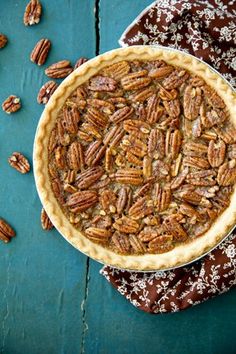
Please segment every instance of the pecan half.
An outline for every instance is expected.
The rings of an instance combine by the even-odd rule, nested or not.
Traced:
[[[134,111],[133,107],[125,106],[125,107],[118,109],[114,114],[110,116],[110,120],[116,124],[121,122],[131,117]]]
[[[102,244],[107,242],[108,240],[112,235],[111,231],[101,228],[90,227],[85,230],[85,233],[89,239],[91,239],[93,242],[102,243]]]
[[[164,79],[162,83],[164,88],[168,90],[174,89],[180,86],[188,79],[189,75],[185,70],[177,69],[170,74],[170,75]]]
[[[181,132],[177,129],[172,132],[169,129],[167,132],[165,142],[165,152],[166,156],[171,156],[172,159],[175,159],[178,155],[181,147],[182,139]]]
[[[14,112],[18,111],[21,107],[21,103],[20,98],[14,95],[10,95],[2,104],[2,109],[8,114],[14,113]]]
[[[144,134],[148,134],[150,131],[150,125],[145,122],[138,120],[132,119],[134,120],[129,119],[125,121],[124,120],[123,126],[124,130],[128,132],[129,133],[139,133],[140,131],[144,133]]]
[[[206,170],[202,171],[196,171],[187,175],[186,180],[189,184],[196,186],[212,186],[216,184],[215,178],[216,174],[217,173],[213,170]]]
[[[202,89],[204,92],[204,94],[209,104],[214,108],[223,109],[225,106],[225,104],[221,97],[217,94],[215,90],[210,87],[206,85],[205,84],[202,88]]]
[[[137,102],[142,103],[152,96],[153,94],[153,88],[151,87],[147,87],[149,88],[143,88],[137,91],[133,94],[129,96],[129,99],[133,102]]]
[[[183,100],[183,104],[184,114],[186,118],[190,120],[194,120],[198,117],[200,109],[202,98],[201,93],[201,89],[198,87],[196,88],[191,85],[188,85],[185,90],[184,93]]]
[[[185,166],[194,167],[192,168],[206,169],[210,167],[208,160],[205,159],[200,157],[195,157],[187,156],[183,158],[183,163]]]
[[[152,158],[148,156],[144,156],[143,161],[143,176],[146,178],[151,177],[152,173]]]
[[[224,141],[220,140],[217,142],[215,143],[212,139],[209,143],[208,150],[208,160],[211,166],[214,167],[218,167],[224,162],[226,150],[226,143],[225,145]]]
[[[68,204],[67,205],[73,213],[81,212],[86,210],[97,203],[98,199],[98,195],[96,191],[92,190],[87,190],[85,191],[80,191],[75,193],[68,197],[66,204]]]
[[[152,129],[149,135],[148,142],[148,152],[149,156],[154,156],[160,159],[162,159],[165,155],[165,141],[163,132],[157,129]]]
[[[178,95],[178,91],[176,89],[168,90],[164,89],[163,87],[159,85],[160,88],[159,93],[159,97],[164,101],[168,100],[167,101],[176,99]]]
[[[8,243],[11,239],[11,238],[15,236],[15,232],[12,228],[5,220],[1,219],[0,220],[0,238],[3,242]]]
[[[115,109],[115,105],[110,102],[104,100],[98,99],[87,99],[87,101],[88,105],[94,108],[100,109],[103,113],[107,114],[111,114],[114,113]]]
[[[104,138],[103,142],[106,147],[109,143],[111,147],[115,147],[120,141],[124,135],[125,133],[124,129],[123,129],[122,125],[116,125],[112,127],[111,127],[107,132],[104,137]]]
[[[155,79],[161,80],[168,76],[174,69],[172,66],[166,65],[168,66],[164,66],[157,68],[155,68],[149,71],[148,76]]]
[[[131,218],[135,220],[139,220],[144,217],[153,213],[154,210],[153,205],[153,201],[146,196],[144,196],[144,197],[137,200],[132,206],[129,210],[128,214]]]
[[[222,186],[227,186],[232,185],[235,183],[236,177],[236,160],[232,160],[228,162],[226,162],[221,166],[219,168],[217,178],[218,184]]]
[[[103,209],[106,213],[115,213],[116,211],[116,203],[117,199],[115,193],[110,189],[106,189],[102,191],[99,198],[99,201]]]
[[[188,156],[192,156],[197,157],[206,155],[208,151],[208,146],[202,143],[196,143],[191,141],[191,142],[186,143],[183,148],[183,153]]]
[[[18,152],[14,152],[8,159],[9,164],[15,169],[19,172],[23,174],[25,174],[29,172],[30,170],[30,165],[28,161],[22,154]]]
[[[63,60],[49,66],[45,71],[45,73],[48,77],[53,78],[64,78],[70,74],[73,70],[73,69],[71,66],[70,61],[64,60]]]
[[[81,170],[84,168],[84,157],[82,145],[77,141],[74,141],[69,147],[67,154],[67,159],[69,168],[76,171]]]
[[[38,94],[37,98],[37,102],[40,104],[47,104],[50,98],[55,91],[59,85],[54,81],[51,80],[51,81],[46,82],[41,88]]]
[[[93,91],[97,91],[98,92],[103,91],[112,92],[116,90],[117,85],[117,81],[111,78],[103,76],[96,76],[92,78],[91,77],[90,82],[89,89]]]
[[[73,107],[65,107],[63,110],[63,120],[64,126],[67,131],[72,134],[76,134],[78,131],[78,124],[80,120],[80,115],[79,111],[76,106],[71,106]]]
[[[98,109],[91,107],[87,110],[87,114],[86,117],[87,121],[94,125],[96,127],[100,129],[104,129],[106,127],[108,120],[106,116],[101,113]]]
[[[115,175],[115,178],[117,182],[124,184],[138,185],[142,184],[143,180],[142,174],[142,170],[140,169],[131,168],[127,168],[125,169],[118,169]]]
[[[130,70],[130,66],[128,62],[126,61],[121,61],[119,62],[108,66],[102,71],[105,76],[108,76],[116,80],[120,80],[123,77],[128,74]]]
[[[174,248],[173,241],[173,235],[161,235],[163,236],[159,236],[149,242],[148,247],[149,247],[149,251],[153,253],[164,253],[169,251],[173,249]]]
[[[76,184],[79,189],[86,189],[96,182],[100,179],[104,172],[103,168],[100,166],[96,167],[89,168],[83,172],[77,175],[76,180]]]
[[[235,142],[236,142],[236,129],[232,124],[228,123],[228,125],[222,128],[216,127],[214,127],[214,130],[217,135],[227,144],[231,144]],[[217,138],[217,136],[216,136],[214,140],[218,139]]]
[[[58,146],[55,150],[55,161],[57,168],[62,170],[66,168],[67,164],[66,155],[66,148],[63,146]]]
[[[31,0],[27,5],[25,9],[23,21],[25,26],[29,26],[37,24],[40,22],[41,15],[42,11],[42,7],[39,1],[40,0]]]
[[[123,234],[120,234],[117,230],[112,236],[111,240],[114,245],[115,249],[120,253],[122,254],[126,254],[129,253],[130,245],[129,239],[127,235]]]
[[[93,141],[88,147],[85,153],[85,163],[89,166],[95,166],[105,154],[106,148],[102,143],[101,141]]]
[[[51,45],[51,44],[50,40],[46,39],[40,39],[42,40],[38,41],[31,53],[30,58],[30,60],[40,66],[44,64],[47,58]]]
[[[160,118],[163,115],[164,109],[159,105],[160,101],[157,95],[155,94],[148,99],[148,101],[146,109],[146,117],[147,121],[151,124],[156,123]]]
[[[220,125],[228,118],[228,114],[225,111],[221,110],[212,110],[201,116],[201,121],[204,127],[205,126],[206,128],[210,128],[216,125]]]
[[[1,32],[0,35],[0,49],[5,47],[8,41],[7,37],[3,34]]]
[[[173,240],[178,242],[181,241],[185,241],[188,237],[188,235],[184,229],[176,220],[172,219],[173,220],[165,219],[163,224],[166,229],[167,233],[173,236]]]
[[[128,211],[132,200],[132,191],[130,187],[126,186],[123,187],[121,187],[118,194],[117,203],[116,207],[118,215],[119,214],[121,214],[126,208]]]
[[[146,249],[145,245],[142,242],[138,237],[134,235],[130,235],[129,239],[131,246],[135,252],[135,253],[142,254],[140,253],[145,253]]]
[[[120,217],[122,218],[116,219],[115,223],[113,223],[113,227],[120,232],[128,234],[132,233],[136,233],[139,229],[139,225],[138,222],[132,219],[125,216]]]
[[[186,166],[183,171],[172,180],[170,188],[173,190],[178,189],[184,182],[188,174],[189,169]]]
[[[124,90],[136,90],[140,89],[149,85],[151,81],[151,77],[147,77],[148,72],[147,70],[143,70],[137,72],[131,73],[125,76],[121,79],[121,84]]]
[[[76,62],[74,66],[74,70],[75,70],[86,62],[88,61],[88,59],[83,57],[79,58]]]
[[[44,208],[42,208],[41,215],[41,224],[43,229],[46,230],[51,230],[53,227],[53,225],[46,212]]]
[[[167,112],[170,117],[178,117],[180,114],[180,103],[179,99],[175,98],[177,99],[170,100],[166,101],[168,100],[163,101],[164,106]]]
[[[153,196],[154,205],[157,211],[157,212],[161,212],[167,209],[171,201],[171,190],[169,189],[162,189],[160,185],[161,184],[156,183],[154,187]]]

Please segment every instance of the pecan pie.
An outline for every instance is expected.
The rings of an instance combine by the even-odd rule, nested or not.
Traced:
[[[116,50],[89,61],[79,68],[59,87],[47,106],[39,124],[35,145],[35,170],[37,186],[44,206],[53,223],[72,244],[95,259],[124,268],[147,270],[174,267],[197,258],[216,245],[224,237],[235,222],[234,189],[236,181],[236,148],[235,97],[230,87],[206,65],[183,53],[142,46]]]

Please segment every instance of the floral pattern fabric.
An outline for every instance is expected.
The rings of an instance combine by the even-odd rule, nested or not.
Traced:
[[[200,260],[188,266],[168,271],[148,272],[132,272],[121,270],[106,266],[101,270],[101,274],[105,276],[108,281],[135,306],[144,311],[155,314],[169,312],[176,312],[200,303],[225,292],[236,285],[236,234],[231,234],[228,238],[209,254]]]
[[[217,70],[236,88],[236,0],[159,0],[150,5],[127,29],[122,36],[119,42],[122,46],[135,45],[161,45],[182,50],[194,55],[208,63]],[[213,251],[200,260],[190,265],[173,270],[144,273],[121,270],[106,266],[101,270],[101,274],[123,295],[136,307],[147,312],[156,314],[170,312],[176,312],[200,303],[225,292],[236,285],[236,233],[233,233]]]
[[[185,51],[205,61],[222,74],[230,83],[236,89],[236,0],[230,0],[157,0],[133,22],[124,33],[119,42],[122,46],[133,45],[161,45]]]

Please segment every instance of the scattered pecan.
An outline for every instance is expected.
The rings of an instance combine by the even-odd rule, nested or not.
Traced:
[[[30,58],[30,60],[40,66],[44,64],[46,60],[51,46],[51,42],[47,39],[40,39],[42,40],[38,41],[31,53]]]
[[[15,232],[12,228],[5,220],[1,219],[0,220],[0,238],[4,243],[8,243],[11,239],[11,238],[15,236]]]
[[[58,85],[56,82],[51,80],[51,81],[46,82],[41,88],[38,94],[37,98],[37,102],[40,104],[47,104],[50,98],[55,91],[57,89]]]
[[[50,78],[64,78],[70,74],[73,70],[73,69],[71,66],[70,61],[64,60],[63,60],[49,66],[45,71],[45,74]]]
[[[39,1],[40,0],[31,0],[27,5],[25,9],[23,21],[25,25],[26,26],[30,25],[29,26],[37,24],[40,22],[42,10],[42,7]]]
[[[41,224],[43,229],[46,230],[51,230],[53,227],[53,225],[46,212],[44,208],[42,208],[41,215]]]
[[[14,95],[10,95],[2,104],[2,109],[8,114],[14,113],[14,112],[18,111],[21,107],[21,103],[20,98]]]
[[[29,172],[30,170],[30,165],[28,161],[22,154],[18,152],[14,152],[8,159],[9,164],[15,169],[19,172],[23,174],[25,174]]]
[[[97,91],[97,92],[101,91],[112,92],[116,90],[117,84],[116,80],[113,79],[108,77],[102,76],[96,76],[92,78],[91,77],[90,82],[89,89],[93,91]]]
[[[70,210],[74,213],[81,212],[86,210],[97,203],[98,201],[98,195],[96,191],[92,190],[87,190],[83,191],[80,191],[73,194],[69,196],[66,203]]]
[[[74,66],[74,70],[75,70],[83,64],[88,61],[88,59],[83,57],[82,57],[78,59]]]
[[[8,41],[7,37],[5,37],[7,36],[1,33],[0,34],[0,49],[5,47]]]
[[[100,166],[96,167],[89,168],[86,170],[77,175],[76,180],[76,184],[79,189],[86,189],[96,182],[100,179],[104,172],[103,168]]]

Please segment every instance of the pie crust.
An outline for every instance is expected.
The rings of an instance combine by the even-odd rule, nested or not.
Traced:
[[[34,172],[37,189],[42,203],[53,224],[66,240],[86,255],[102,263],[124,269],[144,271],[160,270],[174,268],[191,262],[199,258],[208,252],[220,243],[232,229],[236,222],[236,191],[234,189],[229,206],[216,220],[208,231],[200,237],[195,239],[188,243],[179,245],[169,252],[158,254],[130,255],[120,255],[98,244],[94,243],[82,235],[80,231],[76,230],[63,213],[56,199],[52,190],[48,170],[48,152],[47,148],[50,134],[55,124],[56,119],[59,112],[66,100],[76,88],[98,72],[104,67],[122,60],[153,60],[162,59],[169,64],[178,66],[186,69],[203,78],[207,84],[216,90],[224,100],[230,113],[230,119],[236,127],[236,94],[221,76],[204,63],[192,56],[176,50],[172,50],[162,47],[138,46],[116,49],[91,59],[80,67],[65,79],[50,99],[42,115],[37,128],[34,145]]]

